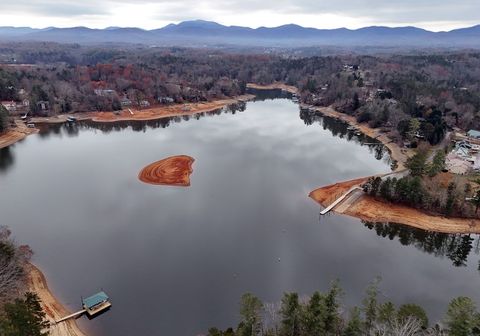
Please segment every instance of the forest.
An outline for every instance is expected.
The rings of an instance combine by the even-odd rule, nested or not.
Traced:
[[[48,326],[45,320],[45,313],[42,309],[37,295],[28,291],[27,280],[27,271],[28,263],[32,255],[32,251],[28,246],[22,245],[17,245],[11,237],[11,232],[7,227],[1,226],[0,229],[0,335],[5,336],[35,336],[48,335],[43,330]]]
[[[471,129],[480,128],[480,53],[471,51],[393,54],[317,56],[304,57],[280,53],[242,53],[220,49],[203,49],[144,47],[92,47],[46,43],[0,43],[0,101],[17,101],[19,108],[9,114],[51,115],[87,111],[114,111],[131,106],[141,108],[156,105],[214,100],[244,94],[247,83],[267,84],[282,82],[300,88],[299,98],[303,103],[320,106],[331,106],[341,112],[356,116],[358,121],[384,129],[394,141],[409,143],[412,147],[420,138],[434,145],[442,140],[449,128]]]
[[[400,178],[388,178],[372,177],[363,185],[363,190],[369,195],[390,202],[403,204],[435,214],[468,218],[478,218],[478,211],[480,207],[480,190],[478,190],[478,178],[444,173],[445,151],[448,149],[441,149],[431,154],[422,146],[406,163],[408,174]]]
[[[284,293],[280,303],[265,303],[251,293],[244,294],[241,298],[239,312],[241,319],[237,327],[223,330],[214,327],[209,329],[208,336],[250,336],[254,335],[271,336],[310,336],[314,335],[337,336],[405,336],[438,335],[467,336],[480,334],[480,315],[474,302],[469,297],[456,297],[449,304],[442,322],[431,325],[425,310],[420,306],[414,303],[407,303],[397,306],[389,301],[382,300],[379,285],[380,279],[377,278],[368,286],[361,306],[348,309],[342,304],[343,292],[337,281],[333,282],[329,290],[324,293],[316,291],[309,297],[300,297],[296,292]]]

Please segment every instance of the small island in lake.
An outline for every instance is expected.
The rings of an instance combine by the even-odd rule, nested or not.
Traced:
[[[194,160],[192,157],[185,155],[179,155],[166,158],[151,164],[142,169],[138,176],[139,180],[145,183],[156,185],[185,186],[184,187],[190,186],[190,176],[193,171],[192,166]]]

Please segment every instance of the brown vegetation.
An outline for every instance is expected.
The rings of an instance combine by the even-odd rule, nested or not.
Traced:
[[[38,129],[31,128],[27,128],[25,124],[19,121],[16,122],[16,127],[12,128],[8,130],[4,133],[0,135],[0,149],[11,145],[23,139],[29,135],[37,133]]]
[[[175,156],[164,159],[151,164],[146,167],[140,172],[138,177],[142,182],[150,184],[159,185],[184,186],[190,186],[190,175],[192,172],[192,166],[194,159],[185,155],[181,155],[179,156]]]

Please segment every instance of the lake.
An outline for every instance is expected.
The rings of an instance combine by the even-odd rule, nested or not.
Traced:
[[[263,92],[257,101],[241,104],[209,114],[147,122],[105,124],[85,123],[51,126],[19,143],[0,151],[0,203],[1,225],[9,226],[18,242],[30,245],[35,252],[33,261],[43,270],[55,294],[72,312],[80,308],[80,299],[103,289],[110,295],[113,305],[110,311],[92,320],[80,318],[80,327],[93,335],[198,335],[206,332],[209,327],[237,326],[240,295],[250,291],[266,302],[278,302],[285,291],[296,291],[303,296],[318,290],[327,290],[331,281],[338,278],[345,293],[344,301],[347,306],[361,303],[365,289],[376,276],[381,276],[382,299],[399,303],[414,302],[426,308],[433,322],[441,319],[448,303],[454,296],[467,295],[480,302],[478,236],[434,234],[397,225],[365,223],[353,218],[333,214],[319,218],[320,207],[308,197],[309,192],[319,187],[340,181],[390,171],[390,159],[380,146],[361,144],[372,140],[351,134],[344,123],[302,110],[285,93]],[[169,156],[183,154],[195,158],[190,188],[142,184],[137,178],[138,172],[146,165]]]

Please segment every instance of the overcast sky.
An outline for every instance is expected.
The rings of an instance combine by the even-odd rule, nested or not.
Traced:
[[[102,28],[110,26],[137,27],[148,29],[159,28],[168,24],[186,20],[199,19],[215,21],[227,25],[237,25],[254,27],[265,26],[271,27],[290,23],[319,28],[336,28],[340,27],[355,28],[373,25],[399,26],[412,25],[436,31],[452,29],[480,24],[480,0],[245,0],[241,1],[233,0],[75,0],[0,0],[0,26],[28,26],[40,28],[51,26],[63,27],[84,26],[95,28]]]

